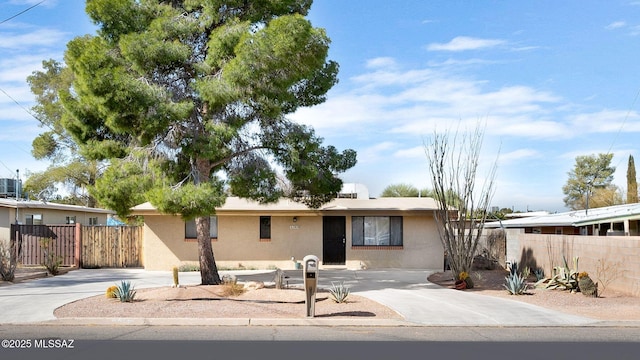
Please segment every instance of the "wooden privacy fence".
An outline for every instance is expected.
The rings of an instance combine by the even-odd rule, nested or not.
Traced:
[[[82,226],[82,267],[86,268],[101,267],[142,267],[142,227],[136,226]]]
[[[11,224],[11,243],[17,245],[21,265],[42,265],[45,261],[48,254],[62,261],[62,266],[73,266],[87,268],[110,267],[142,267],[142,226],[85,226],[80,224],[70,225],[19,225]]]
[[[11,241],[17,241],[21,262],[24,265],[40,265],[45,263],[47,254],[55,258],[59,257],[62,262],[61,266],[72,266],[76,265],[75,259],[76,257],[76,225],[11,225]]]

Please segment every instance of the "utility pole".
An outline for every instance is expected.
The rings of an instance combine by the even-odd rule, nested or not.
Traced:
[[[19,208],[20,188],[20,184],[19,169],[17,169],[16,172],[16,183],[15,187],[16,193],[16,216],[15,221],[17,226],[19,223]]]
[[[19,169],[17,169],[16,172],[16,200],[19,200],[21,196],[21,183],[19,173]]]

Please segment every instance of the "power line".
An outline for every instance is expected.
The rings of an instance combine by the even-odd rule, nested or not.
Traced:
[[[57,134],[62,136],[62,135],[58,133],[54,127],[47,123],[42,120],[36,116],[28,109],[21,104],[14,98],[1,88],[0,87],[0,91],[4,94],[10,99],[18,106],[22,109],[41,124],[46,127],[53,131]]]
[[[1,21],[0,20],[0,25],[13,19],[27,12],[41,4],[45,2],[47,0],[43,0],[20,12],[8,18]]]

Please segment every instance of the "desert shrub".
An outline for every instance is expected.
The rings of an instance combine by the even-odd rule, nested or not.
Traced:
[[[52,249],[55,240],[48,238],[44,238],[40,240],[40,245],[43,249],[44,257],[42,264],[47,270],[51,275],[57,275],[59,272],[59,268],[63,262],[63,257],[56,254]]]
[[[15,270],[17,266],[17,260],[18,256],[11,248],[7,240],[0,239],[0,275],[4,281],[13,281],[15,277]]]
[[[182,272],[195,272],[200,271],[200,269],[199,264],[195,263],[186,263],[181,265],[180,264],[179,271]]]
[[[622,276],[623,272],[620,262],[612,262],[607,258],[603,258],[598,260],[596,268],[596,279],[598,283],[601,288],[599,292],[600,295],[604,294],[609,284]]]
[[[116,292],[118,288],[118,287],[114,285],[115,286],[111,286],[106,290],[105,295],[108,298],[117,298],[117,296]]]
[[[136,292],[131,282],[122,280],[120,284],[116,286],[116,290],[115,293],[117,298],[122,302],[133,302],[136,294]]]
[[[506,289],[511,295],[521,295],[525,293],[527,289],[527,285],[526,280],[524,276],[515,272],[510,272],[509,276],[505,277],[505,284],[503,285]]]
[[[222,296],[227,297],[234,297],[238,296],[242,294],[246,291],[245,287],[241,284],[238,284],[235,280],[231,281],[227,281],[226,283],[224,280],[221,286],[222,290]]]
[[[568,290],[575,293],[578,289],[578,257],[573,258],[573,267],[570,269],[566,257],[563,256],[563,266],[557,266],[553,268],[554,276],[550,279],[545,278],[536,282],[536,287],[544,286],[546,289],[553,290],[553,289]]]
[[[346,303],[348,297],[350,293],[350,289],[343,284],[342,282],[337,284],[332,282],[332,285],[329,291],[332,298],[336,303]]]

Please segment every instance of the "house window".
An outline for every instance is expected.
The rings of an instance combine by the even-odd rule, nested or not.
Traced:
[[[555,230],[555,234],[558,235],[562,235],[563,233],[563,228],[561,227],[556,227]]]
[[[195,220],[185,221],[185,239],[197,239],[197,235],[196,226]],[[210,216],[210,238],[218,238],[218,225],[217,216]]]
[[[43,219],[42,214],[26,214],[25,217],[26,225],[42,225],[43,223]]]
[[[398,216],[367,217],[359,216],[354,216],[352,219],[352,246],[403,246],[403,218]]]
[[[263,240],[271,239],[271,217],[269,216],[260,216],[260,239]]]
[[[66,224],[75,224],[76,222],[76,216],[67,216],[66,219]]]
[[[98,225],[98,218],[96,217],[93,217],[89,218],[89,225]]]

